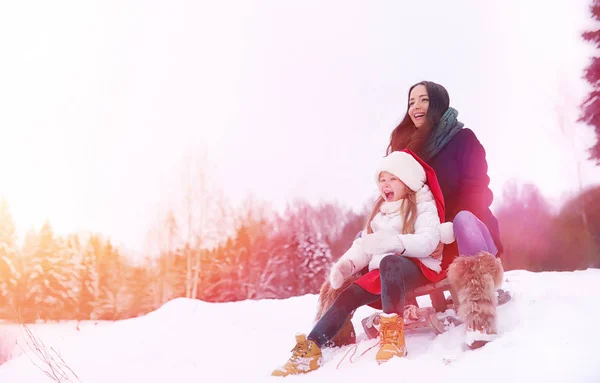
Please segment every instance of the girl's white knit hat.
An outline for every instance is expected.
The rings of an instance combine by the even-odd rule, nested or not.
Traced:
[[[402,151],[394,151],[382,159],[375,175],[376,182],[378,185],[381,172],[386,171],[398,177],[407,187],[416,192],[421,189],[427,180],[425,170],[417,160],[409,153]]]

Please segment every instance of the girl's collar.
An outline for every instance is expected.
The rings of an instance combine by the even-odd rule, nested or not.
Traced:
[[[396,201],[384,201],[381,205],[380,209],[379,209],[381,213],[389,215],[397,213],[399,213],[402,205],[403,199],[400,199]]]

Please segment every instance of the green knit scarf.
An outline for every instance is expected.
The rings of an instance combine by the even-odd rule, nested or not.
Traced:
[[[464,127],[464,123],[457,121],[458,111],[450,106],[442,117],[439,123],[431,130],[430,135],[421,151],[421,157],[426,161],[428,161],[437,155],[442,148]]]

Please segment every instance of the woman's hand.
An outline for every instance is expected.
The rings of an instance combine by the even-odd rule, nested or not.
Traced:
[[[431,254],[430,256],[434,259],[439,260],[441,260],[443,256],[443,252],[444,244],[441,242],[440,241],[438,245],[436,248]]]

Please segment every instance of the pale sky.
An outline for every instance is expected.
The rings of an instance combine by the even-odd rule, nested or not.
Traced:
[[[142,249],[157,212],[167,203],[186,150],[207,154],[215,167],[214,176],[231,200],[238,202],[250,195],[279,207],[297,197],[313,201],[336,199],[356,209],[374,194],[373,168],[384,152],[391,131],[405,113],[408,86],[425,78],[445,85],[464,125],[474,130],[487,151],[492,190],[500,197],[504,183],[511,178],[536,183],[547,197],[556,202],[577,187],[577,158],[582,162],[582,183],[600,184],[600,171],[585,159],[593,138],[590,128],[573,123],[587,88],[581,77],[593,48],[580,40],[581,31],[592,24],[588,15],[588,0],[445,1],[384,2],[344,1],[137,1],[7,1],[0,3],[0,195],[6,196],[21,234],[48,218],[57,232],[97,231],[130,249]],[[560,106],[573,135],[562,135],[555,107]]]

